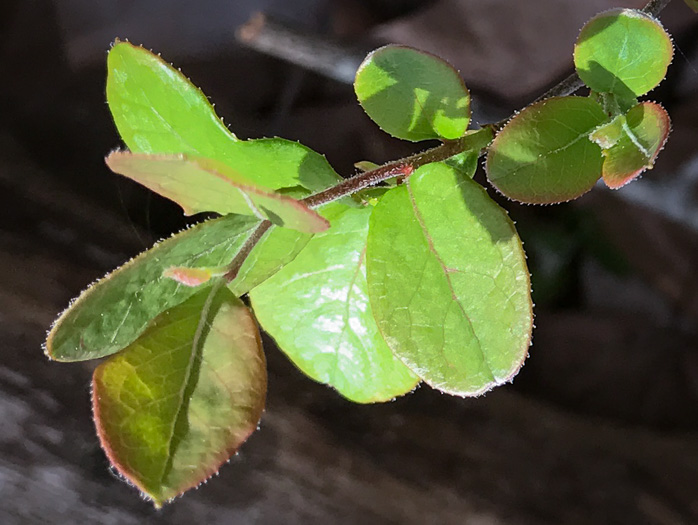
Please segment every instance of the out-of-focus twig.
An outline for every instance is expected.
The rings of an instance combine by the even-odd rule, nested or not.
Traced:
[[[289,26],[274,19],[263,13],[256,13],[250,20],[236,31],[237,40],[246,46],[268,55],[276,57],[349,85],[353,82],[356,71],[367,53],[374,46],[356,47],[325,36],[315,35]]]
[[[352,44],[323,35],[319,35],[290,26],[264,13],[258,12],[245,24],[236,30],[236,38],[242,44],[259,52],[281,59],[305,69],[310,70],[348,85],[353,84],[357,69],[368,53],[381,44],[367,40]],[[488,98],[476,93],[472,98],[473,123],[490,122],[497,120],[508,113],[508,108],[489,102]]]

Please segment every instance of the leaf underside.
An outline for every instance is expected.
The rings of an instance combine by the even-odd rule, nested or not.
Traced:
[[[352,401],[365,403],[389,400],[410,391],[416,386],[418,379],[403,363],[394,356],[380,335],[368,301],[367,291],[365,257],[369,218],[372,207],[357,208],[335,203],[323,208],[323,215],[331,221],[331,229],[313,237],[296,258],[275,275],[255,289],[250,295],[254,311],[261,325],[275,340],[277,344],[301,370],[312,378],[335,388],[341,394]]]
[[[256,428],[263,410],[266,388],[266,369],[258,329],[248,309],[226,289],[206,288],[179,305],[161,314],[139,339],[98,367],[93,377],[93,405],[96,424],[101,443],[110,460],[120,473],[147,495],[158,506],[211,477]],[[209,306],[205,322],[201,322],[201,312]]]
[[[260,220],[269,220],[276,225],[311,233],[325,230],[329,225],[325,219],[299,201],[255,185],[241,177],[224,164],[212,160],[182,155],[151,155],[117,151],[112,153],[106,158],[106,162],[112,171],[127,177],[172,200],[182,207],[187,216],[203,212],[214,212],[223,215],[234,213],[253,216]]]
[[[367,278],[370,303],[380,330],[392,351],[428,384],[447,393],[465,396],[477,395],[512,378],[521,366],[527,354],[531,336],[532,318],[529,276],[522,247],[513,225],[504,211],[490,199],[480,185],[444,164],[430,164],[420,168],[408,178],[405,185],[390,190],[377,205],[371,217],[367,251]]]

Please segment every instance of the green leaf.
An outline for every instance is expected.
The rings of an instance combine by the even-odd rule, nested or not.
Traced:
[[[262,220],[266,219],[277,225],[311,233],[322,231],[329,227],[329,222],[298,200],[261,188],[246,180],[224,164],[213,160],[180,155],[160,155],[138,154],[117,151],[110,154],[105,161],[112,171],[125,176],[178,203],[187,215],[203,212],[214,212],[224,215],[231,213],[250,215]]]
[[[591,98],[581,97],[557,97],[544,100],[526,108],[513,118],[499,133],[490,147],[486,165],[488,179],[505,196],[522,202],[540,204],[566,201],[580,196],[592,188],[596,181],[600,178],[603,160],[599,146],[589,140],[588,135],[608,119],[601,106]]]
[[[599,145],[604,150],[613,146],[622,138],[624,132],[623,128],[626,123],[625,115],[618,115],[609,122],[603,124],[591,132],[589,136],[589,139]]]
[[[470,97],[467,89],[457,70],[441,59],[428,53],[407,47],[395,45],[389,45],[370,52],[357,71],[354,87],[359,101],[369,117],[388,133],[399,138],[412,141],[431,139],[457,139],[465,133],[470,119]]]
[[[243,264],[234,280],[227,286],[237,296],[241,296],[253,289],[270,277],[295,258],[306,245],[313,235],[289,229],[273,227],[253,249]]]
[[[598,14],[586,24],[579,35],[574,52],[574,61],[579,76],[592,90],[613,93],[625,99],[630,99],[643,95],[658,85],[665,76],[673,55],[673,47],[671,38],[658,21],[648,15],[636,10],[624,9],[615,9]]]
[[[228,288],[238,297],[242,296],[273,275],[294,258],[305,246],[313,235],[288,229],[272,227],[255,246],[245,260],[235,279],[228,284]],[[167,268],[162,275],[187,286],[200,286],[215,277],[224,275],[228,269],[227,265],[220,267],[189,268],[180,266]]]
[[[618,189],[640,175],[644,170],[653,166],[655,158],[666,142],[671,126],[669,115],[660,105],[652,102],[644,102],[634,107],[625,115],[619,116],[609,124],[597,129],[589,137],[604,148],[603,153],[604,158],[602,177],[609,188]]]
[[[479,157],[479,150],[477,151],[467,151],[456,155],[445,160],[444,163],[457,171],[462,177],[473,178],[477,170]]]
[[[380,167],[380,165],[370,161],[359,161],[354,164],[354,167],[362,172],[365,172],[374,170]]]
[[[393,355],[378,331],[367,296],[365,256],[366,243],[371,207],[357,208],[335,203],[324,207],[323,214],[331,221],[332,227],[325,232],[315,235],[295,259],[272,277],[253,290],[250,295],[256,316],[262,326],[275,340],[279,346],[300,369],[312,378],[335,388],[344,396],[353,401],[364,403],[388,400],[412,390],[418,382],[417,377]]]
[[[532,324],[532,311],[529,276],[521,243],[513,224],[504,210],[492,201],[480,185],[442,163],[424,165],[408,178],[405,185],[390,190],[374,209],[370,222],[367,250],[367,278],[370,303],[380,330],[392,351],[428,384],[447,393],[466,396],[476,395],[512,379],[522,365],[530,343]]]
[[[152,154],[186,154],[212,159],[225,164],[256,185],[272,189],[302,186],[313,192],[322,190],[341,180],[324,157],[295,142],[279,139],[239,140],[230,132],[215,113],[207,98],[185,76],[149,51],[126,42],[117,42],[110,51],[108,57],[107,98],[110,110],[122,139],[132,152]]]
[[[248,309],[225,288],[207,288],[157,317],[145,333],[122,352],[102,364],[95,370],[93,381],[93,406],[98,435],[108,457],[118,471],[137,487],[158,506],[210,478],[255,430],[263,410],[266,391],[266,368],[258,329]]]
[[[106,276],[83,292],[55,322],[48,335],[46,346],[47,356],[60,361],[76,361],[100,358],[117,352],[133,342],[146,328],[150,320],[162,312],[184,301],[196,293],[197,289],[182,285],[162,274],[170,267],[216,267],[229,263],[233,258],[258,222],[238,215],[231,215],[218,219],[204,222],[161,242]]]

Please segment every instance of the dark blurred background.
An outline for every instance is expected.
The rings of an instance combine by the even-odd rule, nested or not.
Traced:
[[[460,70],[476,98],[474,119],[483,124],[507,116],[570,72],[572,45],[583,23],[596,12],[613,7],[642,7],[639,0],[540,0],[532,3],[509,0],[202,0],[196,3],[179,0],[4,0],[0,5],[0,507],[0,524],[252,523],[683,524],[698,523],[698,107],[698,16],[677,0],[661,15],[678,48],[667,80],[649,96],[665,105],[673,119],[673,133],[655,168],[637,182],[613,192],[600,187],[573,203],[554,207],[525,207],[503,202],[517,222],[529,256],[537,313],[532,354],[513,383],[477,399],[454,399],[424,387],[390,404],[357,406],[304,377],[267,341],[271,390],[261,428],[211,482],[158,512],[110,473],[91,424],[89,383],[92,364],[49,363],[40,346],[52,320],[88,283],[186,223],[177,207],[108,172],[102,157],[120,144],[105,103],[105,57],[116,36],[152,48],[181,69],[214,100],[219,113],[239,137],[281,136],[296,139],[326,155],[341,175],[352,175],[356,160],[386,161],[415,151],[415,145],[389,139],[363,115],[345,78],[365,52],[386,42],[407,43],[445,57]],[[261,34],[259,17],[246,45],[236,40],[236,30],[260,10],[268,14]],[[270,56],[274,46],[304,66]]]

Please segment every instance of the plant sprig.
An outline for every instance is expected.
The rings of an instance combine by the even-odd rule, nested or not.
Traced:
[[[54,323],[45,346],[49,357],[66,362],[107,357],[93,377],[93,405],[100,442],[117,470],[159,505],[209,478],[252,432],[261,418],[266,390],[266,372],[258,323],[274,338],[282,351],[306,374],[359,404],[386,401],[413,390],[421,381],[450,395],[475,396],[514,378],[528,354],[533,324],[529,274],[521,241],[508,215],[473,178],[480,157],[485,155],[488,181],[505,196],[527,203],[555,203],[579,197],[602,178],[610,188],[619,188],[652,166],[668,135],[671,120],[659,104],[636,100],[662,81],[673,54],[671,40],[655,17],[670,1],[652,0],[641,10],[612,10],[596,16],[584,27],[573,52],[577,72],[511,118],[470,131],[470,95],[459,74],[446,62],[428,53],[394,44],[372,51],[358,70],[354,87],[360,104],[373,121],[392,136],[411,141],[438,139],[442,145],[380,166],[362,163],[368,170],[343,180],[322,156],[301,144],[279,138],[240,140],[219,119],[205,95],[175,69],[145,49],[118,40],[108,55],[107,99],[119,133],[129,150],[108,155],[108,167],[179,203],[185,213],[214,212],[224,216],[205,221],[154,246],[87,289]],[[570,96],[584,84],[593,90],[588,97]],[[248,293],[254,315],[239,298]]]

